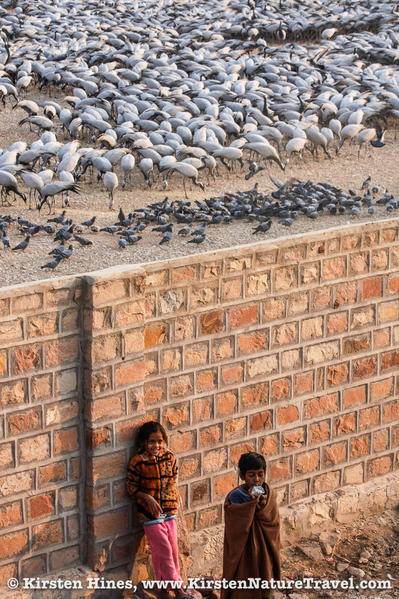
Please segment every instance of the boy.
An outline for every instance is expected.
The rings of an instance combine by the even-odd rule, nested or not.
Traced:
[[[228,494],[224,505],[225,521],[224,549],[223,558],[223,578],[232,581],[245,581],[252,578],[270,581],[280,579],[280,524],[278,508],[274,491],[265,481],[266,463],[262,455],[253,452],[241,455],[238,465],[240,478],[245,482]],[[273,592],[265,589],[229,589],[222,589],[221,599],[264,599],[272,597]]]

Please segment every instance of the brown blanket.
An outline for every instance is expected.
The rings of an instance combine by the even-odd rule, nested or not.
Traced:
[[[280,579],[280,524],[279,513],[275,493],[266,482],[269,492],[267,503],[262,509],[256,511],[257,499],[244,503],[231,503],[226,499],[224,507],[225,519],[225,527],[223,565],[223,578],[230,580],[245,580],[249,578],[260,578],[264,580]],[[227,589],[222,591],[220,599],[262,599],[262,590]],[[263,595],[267,594],[263,591]]]

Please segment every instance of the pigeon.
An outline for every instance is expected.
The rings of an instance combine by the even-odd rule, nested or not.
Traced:
[[[27,237],[16,246],[12,248],[13,251],[17,250],[21,250],[24,251],[27,247],[28,245],[30,240],[30,236],[28,235]]]

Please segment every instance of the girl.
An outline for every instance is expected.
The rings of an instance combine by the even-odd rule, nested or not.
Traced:
[[[158,580],[182,581],[179,565],[176,522],[178,502],[177,479],[178,467],[173,453],[167,449],[167,435],[165,429],[159,422],[149,421],[140,427],[137,438],[138,451],[129,462],[127,474],[127,490],[130,496],[136,498],[138,514],[143,526],[150,547],[155,574]],[[189,599],[190,595],[185,592],[182,585],[180,589],[174,589],[174,594],[177,599]],[[168,590],[163,590],[161,596],[166,599],[171,597]]]

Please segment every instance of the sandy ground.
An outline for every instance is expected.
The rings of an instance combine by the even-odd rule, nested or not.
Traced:
[[[213,225],[208,228],[205,241],[199,246],[188,243],[188,239],[175,235],[169,244],[159,245],[160,234],[151,232],[149,226],[143,233],[143,239],[137,244],[122,250],[118,247],[118,236],[102,233],[83,232],[94,244],[86,249],[73,242],[74,249],[70,259],[62,261],[55,271],[39,268],[50,260],[48,253],[55,245],[51,237],[42,232],[32,238],[26,252],[14,251],[0,247],[0,286],[12,285],[23,282],[88,272],[117,265],[156,261],[290,235],[308,231],[322,230],[347,224],[394,217],[397,213],[388,214],[382,205],[371,218],[363,207],[359,216],[342,215],[332,216],[323,214],[318,220],[310,220],[301,214],[290,228],[277,224],[277,218],[267,233],[252,234],[253,223],[243,219],[226,225]],[[201,173],[201,179],[205,185],[205,191],[186,183],[188,198],[191,202],[221,195],[228,191],[233,192],[249,190],[257,181],[259,192],[269,192],[275,189],[268,176],[273,175],[284,182],[293,177],[303,181],[328,182],[348,192],[349,188],[358,193],[364,179],[370,175],[373,185],[378,185],[383,193],[386,188],[399,199],[399,134],[396,140],[394,129],[389,129],[385,136],[386,146],[377,150],[370,145],[362,149],[361,156],[357,159],[357,146],[344,146],[337,157],[334,152],[331,160],[324,156],[316,160],[308,153],[303,162],[294,157],[284,173],[274,164],[270,164],[248,182],[243,177],[248,170],[230,172],[220,164],[218,180],[207,182],[207,173]],[[185,199],[181,175],[175,174],[170,178],[168,189],[163,191],[160,177],[150,190],[145,184],[141,172],[135,169],[131,181],[124,190],[118,189],[115,194],[113,212],[108,209],[107,194],[102,182],[98,183],[87,174],[80,182],[82,190],[80,195],[71,194],[67,215],[77,224],[94,215],[98,216],[96,223],[102,227],[115,223],[120,205],[126,214],[153,202],[163,200],[167,195],[170,201]],[[3,148],[7,148],[15,141],[24,140],[30,143],[39,137],[35,132],[30,132],[27,123],[19,128],[18,123],[26,114],[21,108],[13,110],[8,102],[6,107],[0,109],[0,137]],[[43,224],[49,219],[48,210],[45,205],[39,215],[33,204],[29,211],[21,199],[17,198],[10,206],[0,206],[0,215],[20,216],[32,222]],[[15,222],[7,229],[12,248],[24,238]],[[26,96],[36,100],[45,99],[33,91]],[[61,198],[57,198],[55,214],[61,213]],[[59,141],[70,141],[57,131]],[[60,101],[56,94],[51,98]],[[82,147],[89,142],[82,140]],[[20,188],[25,191],[21,181]]]

